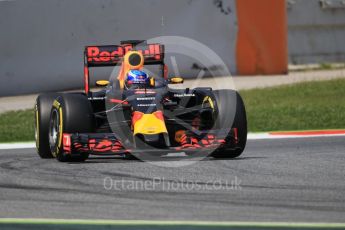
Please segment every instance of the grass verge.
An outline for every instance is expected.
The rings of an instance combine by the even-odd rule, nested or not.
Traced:
[[[250,132],[280,131],[297,130],[339,129],[345,128],[345,79],[327,81],[303,83],[292,85],[261,89],[241,91],[244,100],[246,105],[249,129]],[[7,142],[30,141],[34,141],[34,114],[33,110],[25,110],[0,114],[0,142]]]
[[[345,128],[345,79],[327,81],[302,83],[293,85],[284,86],[262,89],[256,89],[241,92],[246,106],[248,119],[249,129],[252,132],[300,130],[335,129]]]
[[[21,111],[13,111],[0,114],[0,142],[15,142],[34,141],[34,110],[23,110]]]

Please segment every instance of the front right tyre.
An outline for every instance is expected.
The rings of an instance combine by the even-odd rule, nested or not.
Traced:
[[[45,93],[47,94],[42,94],[37,97],[34,109],[35,115],[35,136],[36,146],[37,152],[40,157],[44,159],[53,158],[53,157],[49,144],[49,138],[48,140],[49,132],[49,125],[52,105],[54,100],[61,95],[57,93]]]
[[[86,133],[92,133],[94,130],[93,125],[94,123],[92,107],[86,96],[81,94],[64,94],[54,100],[51,112],[49,128],[49,143],[52,154],[57,160],[62,162],[79,161],[85,161],[88,157],[88,153],[79,153],[75,152],[67,153],[64,151],[63,144],[63,134]]]

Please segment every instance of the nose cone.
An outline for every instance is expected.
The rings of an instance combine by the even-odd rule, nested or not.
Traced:
[[[146,114],[136,111],[133,115],[132,119],[133,129],[133,134],[135,138],[135,143],[137,148],[145,148],[147,145],[152,147],[163,148],[170,146],[170,143],[168,134],[164,119],[163,113],[160,110],[150,114]]]
[[[134,112],[132,119],[133,129],[133,135],[141,134],[145,135],[149,135],[166,134],[168,133],[167,130],[162,113],[161,111],[157,111],[151,114],[144,114],[140,112]]]

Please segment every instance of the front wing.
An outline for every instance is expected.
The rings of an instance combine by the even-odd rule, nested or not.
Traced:
[[[73,134],[63,133],[63,149],[65,154],[72,154],[87,153],[93,155],[124,155],[147,150],[148,149],[142,150],[134,148],[126,148],[116,136],[114,133],[89,133],[81,134],[77,133]],[[200,149],[204,150],[215,149],[224,145],[230,145],[235,146],[238,142],[237,133],[237,129],[232,129],[229,135],[223,135],[221,130],[213,131],[201,132],[197,135],[189,133],[182,137],[178,146],[161,149],[155,149],[155,151],[167,152],[176,151],[194,151],[192,150],[200,151]],[[223,137],[226,136],[226,138],[219,138],[219,136]]]

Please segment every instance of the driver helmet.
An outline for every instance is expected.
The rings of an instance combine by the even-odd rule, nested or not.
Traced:
[[[148,85],[149,87],[150,80],[148,74],[147,75],[144,71],[138,70],[130,70],[127,75],[127,80],[126,78],[125,85],[126,89],[135,89],[146,88]]]

